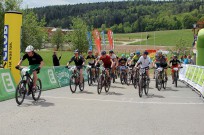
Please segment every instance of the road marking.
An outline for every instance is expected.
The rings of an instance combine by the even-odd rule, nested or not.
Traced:
[[[92,101],[107,102],[121,103],[125,103],[140,104],[150,104],[165,105],[204,105],[204,101],[203,103],[187,102],[180,103],[172,102],[148,102],[136,101],[128,100],[130,101],[118,100],[109,100],[103,99],[105,100],[99,99],[94,99],[78,98],[62,97],[45,96],[42,97],[45,98],[58,99],[62,99],[75,100],[88,101]]]

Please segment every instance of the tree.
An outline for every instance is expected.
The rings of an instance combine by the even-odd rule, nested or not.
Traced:
[[[56,45],[56,49],[59,50],[60,47],[62,47],[65,40],[64,41],[65,37],[64,39],[64,34],[63,34],[61,29],[58,28],[53,34],[51,38],[51,41],[53,46]]]
[[[25,10],[23,13],[23,20],[22,37],[22,48],[20,49],[24,50],[28,45],[33,45],[35,49],[41,49],[43,41],[45,43],[46,33],[43,27],[44,27],[45,23],[45,19],[40,19],[42,20],[38,21],[37,16],[31,11]]]
[[[88,49],[89,48],[87,38],[87,34],[86,36],[87,30],[87,24],[80,18],[74,18],[72,21],[72,26],[71,26],[74,31],[72,32],[70,36],[71,36],[72,49],[74,49],[72,50],[78,49],[82,52],[86,52]]]

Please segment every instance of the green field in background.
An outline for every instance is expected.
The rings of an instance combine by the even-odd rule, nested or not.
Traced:
[[[164,31],[146,32],[137,33],[121,34],[115,34],[114,37],[115,41],[125,41],[130,42],[135,40],[136,39],[142,39],[145,41],[139,42],[130,43],[129,45],[148,45],[154,45],[154,44],[158,46],[174,46],[177,42],[177,41],[181,39],[181,38],[187,42],[189,46],[191,46],[193,41],[193,33],[191,29],[185,29],[181,30],[172,30]],[[146,40],[146,38],[149,33],[150,36],[148,40]],[[154,32],[155,34],[155,39],[154,36]]]

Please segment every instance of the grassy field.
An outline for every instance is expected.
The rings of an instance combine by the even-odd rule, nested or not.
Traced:
[[[47,66],[53,66],[52,58],[53,52],[54,51],[37,51],[37,53],[41,55],[44,61],[46,67]],[[57,55],[58,55],[58,58],[61,54],[62,56],[62,57],[60,61],[61,66],[62,65],[66,65],[69,60],[70,60],[73,55],[73,52],[63,51],[61,52],[60,50]],[[28,65],[28,61],[26,59],[23,63],[24,66],[27,66]]]
[[[139,33],[121,34],[116,34],[114,35],[115,41],[124,41],[129,42],[133,41],[137,39],[141,39],[144,41],[140,42],[137,42],[129,43],[129,45],[148,45],[165,46],[174,46],[177,42],[179,40],[182,38],[184,40],[188,43],[190,47],[193,41],[193,33],[191,29],[186,29],[184,30],[174,30],[164,31],[146,32]],[[146,38],[149,33],[150,36],[148,40],[146,40]],[[154,36],[154,32],[155,34],[155,39]]]

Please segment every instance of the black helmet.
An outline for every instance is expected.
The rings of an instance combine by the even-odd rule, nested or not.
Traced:
[[[146,51],[142,54],[148,55],[148,52]]]
[[[105,55],[106,53],[106,51],[104,49],[102,52],[101,50],[101,55]]]
[[[114,51],[112,50],[110,50],[109,53],[114,53]]]

